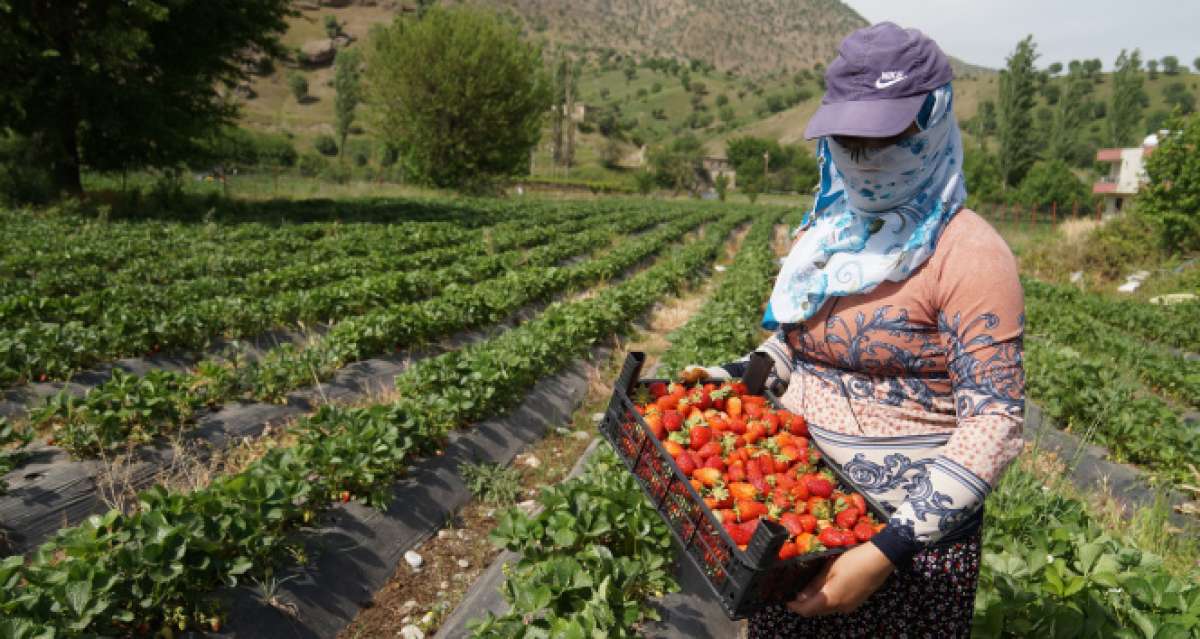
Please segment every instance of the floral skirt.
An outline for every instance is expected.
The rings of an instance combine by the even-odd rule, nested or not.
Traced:
[[[748,627],[749,639],[779,639],[828,637],[917,638],[947,639],[970,636],[982,543],[980,533],[960,541],[931,547],[915,555],[908,570],[898,570],[856,612],[818,617],[802,617],[791,612],[784,606],[773,606],[751,616]]]

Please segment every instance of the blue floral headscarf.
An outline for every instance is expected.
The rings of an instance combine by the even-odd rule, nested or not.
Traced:
[[[868,153],[867,157],[852,161],[849,151],[827,136],[819,140],[817,152],[820,166],[820,189],[800,229],[806,231],[789,253],[778,277],[762,323],[769,330],[810,319],[831,297],[868,293],[884,281],[904,281],[931,256],[944,226],[962,206],[967,194],[962,170],[963,154],[960,132],[952,110],[952,88],[948,84],[930,93],[916,119],[919,132],[889,147]]]

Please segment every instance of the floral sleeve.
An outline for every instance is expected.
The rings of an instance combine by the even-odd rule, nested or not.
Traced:
[[[955,403],[958,426],[929,466],[923,482],[915,482],[890,519],[889,526],[876,543],[897,565],[926,545],[935,542],[975,514],[1007,465],[1021,452],[1024,411],[1024,388],[1023,349],[1024,303],[1015,262],[1007,248],[966,246],[956,252],[962,259],[949,259],[943,264],[936,294],[938,333],[947,358],[947,367]]]

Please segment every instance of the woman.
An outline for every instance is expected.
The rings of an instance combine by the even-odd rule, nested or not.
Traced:
[[[749,620],[750,637],[968,637],[978,572],[983,499],[1022,447],[1024,377],[1022,364],[1023,298],[1014,258],[1003,239],[978,215],[966,209],[960,134],[954,117],[950,62],[934,42],[920,33],[885,22],[849,35],[826,74],[827,95],[806,129],[806,137],[819,139],[820,191],[775,284],[762,325],[776,333],[759,348],[773,356],[776,387],[786,407],[807,417],[813,438],[830,462],[840,465],[857,487],[894,509],[884,532],[834,559],[789,605],[770,608]],[[742,374],[745,360],[722,367],[689,369],[685,376],[728,377]]]

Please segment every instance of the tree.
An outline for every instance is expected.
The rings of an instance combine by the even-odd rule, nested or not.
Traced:
[[[1113,73],[1113,91],[1108,116],[1110,143],[1118,147],[1130,145],[1135,141],[1136,133],[1135,128],[1142,120],[1142,112],[1146,98],[1143,88],[1143,79],[1140,70],[1140,52],[1136,49],[1131,53],[1122,50],[1116,60]]]
[[[999,100],[997,111],[997,134],[999,145],[999,160],[1004,187],[1011,187],[1019,183],[1036,158],[1037,152],[1036,133],[1033,126],[1032,115],[1035,92],[1035,76],[1034,63],[1038,55],[1031,34],[1019,42],[1015,50],[1007,59],[1007,68],[1000,71]]]
[[[1086,209],[1090,205],[1091,197],[1090,188],[1074,174],[1064,161],[1055,159],[1038,161],[1030,169],[1013,195],[1016,202],[1045,209],[1057,204],[1060,208],[1072,207],[1077,204]]]
[[[1161,61],[1163,73],[1169,76],[1178,75],[1182,69],[1178,57],[1170,55],[1162,57]]]
[[[1002,199],[1003,182],[997,156],[988,152],[982,147],[977,148],[969,147],[964,150],[964,160],[963,167],[968,193],[968,206],[976,208],[985,203],[996,203]]]
[[[84,164],[99,171],[122,171],[145,167],[172,167],[200,151],[203,138],[233,121],[238,104],[221,96],[246,78],[246,71],[260,55],[274,56],[283,53],[277,37],[285,31],[291,0],[139,0],[135,2],[80,2],[76,0],[42,0],[38,2],[0,2],[0,44],[5,52],[4,71],[11,80],[0,89],[0,130],[8,129],[36,144],[59,193],[82,194],[81,169]]]
[[[1093,84],[1087,80],[1078,68],[1069,72],[1062,82],[1066,93],[1055,104],[1051,126],[1045,141],[1043,158],[1050,160],[1072,161],[1078,149],[1081,131],[1090,114],[1090,101],[1089,96],[1093,91]]]
[[[317,136],[314,141],[314,148],[322,155],[331,157],[339,154],[339,148],[338,144],[333,137],[327,134],[322,134]]]
[[[1149,79],[1153,80],[1157,79],[1158,75],[1158,61],[1154,59],[1149,59],[1146,63]]]
[[[377,127],[385,141],[397,148],[403,169],[413,180],[443,187],[478,187],[497,177],[513,175],[527,169],[531,150],[539,139],[544,115],[550,109],[552,94],[539,48],[522,41],[517,27],[486,12],[434,7],[418,22],[399,20],[376,33],[366,58],[367,99],[377,114]]]
[[[289,89],[298,103],[302,103],[309,97],[309,84],[306,77],[302,73],[293,71],[289,74],[287,78]]]
[[[1161,228],[1160,236],[1163,247],[1170,251],[1195,251],[1200,249],[1200,155],[1194,151],[1200,146],[1200,114],[1173,118],[1165,127],[1172,132],[1160,138],[1158,147],[1146,160],[1146,170],[1149,182],[1136,197],[1137,212],[1155,221]]]
[[[1191,114],[1195,109],[1196,97],[1186,86],[1183,82],[1176,81],[1166,86],[1163,91],[1164,100],[1168,106],[1177,109],[1184,115]]]
[[[971,128],[975,135],[982,137],[989,136],[995,134],[997,126],[995,101],[988,99],[980,102],[976,115],[971,122]]]
[[[719,201],[724,202],[726,201],[728,188],[729,184],[729,180],[726,174],[722,173],[714,179],[714,188],[718,196]]]
[[[1060,74],[1063,70],[1063,64],[1060,62],[1054,62],[1049,65],[1047,69],[1051,75],[1056,75]]]
[[[1040,92],[1046,103],[1053,106],[1057,104],[1061,96],[1061,90],[1059,85],[1047,83],[1041,87]]]
[[[695,192],[698,188],[703,167],[703,148],[701,142],[694,135],[687,133],[673,140],[669,145],[657,149],[651,153],[650,162],[661,185],[674,189],[675,195],[684,190]]]
[[[1200,72],[1200,56],[1199,56],[1193,60],[1193,67],[1197,70],[1195,71]]]
[[[338,138],[338,148],[343,150],[342,156],[345,157],[346,142],[356,117],[356,110],[361,98],[361,55],[357,49],[345,49],[338,53],[335,63],[336,64],[334,86],[336,92],[334,105],[335,115],[335,128]]]

